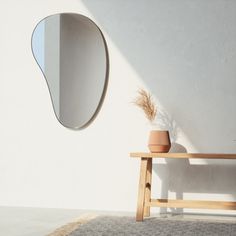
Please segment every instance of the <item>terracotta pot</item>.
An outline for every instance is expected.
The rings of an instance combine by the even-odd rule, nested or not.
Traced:
[[[170,141],[169,132],[167,131],[155,130],[151,130],[150,133],[149,138],[148,145],[150,152],[159,153],[167,153],[170,149],[171,145]]]

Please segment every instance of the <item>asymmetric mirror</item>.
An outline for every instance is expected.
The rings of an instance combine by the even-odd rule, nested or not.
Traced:
[[[66,127],[74,129],[80,129],[85,127],[93,121],[101,107],[105,95],[108,78],[108,70],[109,64],[107,46],[103,34],[96,24],[88,18],[79,14],[69,13],[63,13],[49,16],[39,22],[35,28],[32,35],[32,48],[33,54],[44,75],[48,85],[55,114],[60,122]]]

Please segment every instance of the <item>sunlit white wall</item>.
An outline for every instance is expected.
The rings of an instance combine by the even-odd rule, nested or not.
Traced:
[[[236,2],[230,1],[160,1],[88,1],[44,0],[36,2],[25,0],[18,3],[6,1],[1,5],[4,9],[1,15],[1,73],[0,102],[1,106],[0,139],[2,144],[0,150],[0,205],[91,209],[119,211],[135,211],[136,205],[139,161],[129,158],[129,151],[147,151],[146,143],[150,127],[144,116],[132,103],[137,89],[143,87],[152,92],[172,133],[172,139],[176,144],[177,149],[192,151],[221,151],[236,152],[235,135],[235,123],[236,113],[233,105],[236,98],[235,87],[236,43],[234,39],[236,31],[234,26]],[[76,12],[86,15],[95,21],[104,33],[108,44],[110,59],[110,79],[104,104],[97,118],[88,128],[78,132],[69,130],[60,125],[54,115],[48,90],[40,70],[32,57],[30,43],[32,30],[43,17],[59,12]],[[232,162],[223,161],[214,162],[162,161],[154,165],[154,196],[186,198],[235,199],[236,191],[234,184],[236,169]],[[218,23],[224,30],[216,31]]]

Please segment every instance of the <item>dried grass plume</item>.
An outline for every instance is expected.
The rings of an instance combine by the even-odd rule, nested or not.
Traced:
[[[134,101],[134,104],[143,110],[147,119],[151,122],[153,122],[156,117],[157,113],[157,108],[154,102],[153,101],[151,94],[146,91],[143,89],[139,89],[138,91],[138,95]]]

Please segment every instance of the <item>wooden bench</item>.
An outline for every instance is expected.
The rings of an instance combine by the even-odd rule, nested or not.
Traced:
[[[181,200],[157,199],[151,199],[152,165],[152,158],[177,158],[212,159],[236,159],[236,154],[209,153],[143,153],[137,152],[139,153],[130,153],[130,157],[137,158],[141,158],[140,177],[139,181],[138,198],[136,218],[136,221],[143,221],[143,218],[150,216],[150,207],[164,207],[187,208],[192,208],[213,209],[236,210],[236,202],[215,201]]]

